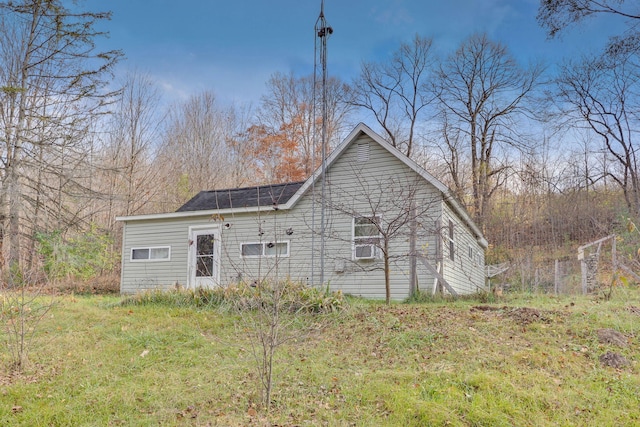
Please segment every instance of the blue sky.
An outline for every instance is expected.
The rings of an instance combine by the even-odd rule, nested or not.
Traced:
[[[265,83],[274,72],[293,72],[299,76],[313,73],[315,31],[314,26],[320,11],[320,0],[86,0],[89,10],[112,10],[113,19],[100,27],[110,32],[110,39],[98,41],[98,49],[122,49],[127,57],[118,67],[118,75],[132,69],[147,73],[157,82],[166,101],[182,100],[203,90],[212,90],[221,102],[255,106],[265,91]],[[325,0],[325,16],[334,33],[328,40],[328,72],[349,81],[357,74],[362,61],[379,60],[389,56],[403,41],[408,41],[416,34],[433,38],[436,49],[443,55],[453,52],[460,42],[475,32],[486,32],[490,38],[504,42],[522,63],[534,60],[542,60],[552,67],[564,58],[599,49],[609,33],[616,30],[615,23],[606,19],[594,19],[572,29],[559,40],[549,40],[536,21],[538,0]]]

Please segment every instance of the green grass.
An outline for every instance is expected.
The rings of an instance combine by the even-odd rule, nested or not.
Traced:
[[[208,306],[149,301],[141,304],[120,304],[121,299],[113,296],[60,296],[40,328],[27,371],[19,377],[0,369],[0,425],[29,426],[208,426],[276,425],[387,426],[631,426],[640,424],[640,377],[638,367],[640,344],[640,315],[632,307],[640,307],[640,291],[621,288],[609,302],[593,297],[544,297],[532,295],[508,295],[501,299],[430,300],[420,303],[385,305],[352,299],[345,311],[323,315],[303,314],[305,322],[323,326],[279,348],[275,369],[275,387],[271,412],[266,414],[259,404],[260,393],[246,325],[241,316]],[[613,328],[628,337],[629,345],[621,349],[598,341],[596,331],[601,328]],[[620,370],[601,365],[598,357],[608,351],[619,352],[631,362]],[[532,318],[524,308],[536,309],[539,316]],[[8,366],[8,357],[1,353],[2,366]]]

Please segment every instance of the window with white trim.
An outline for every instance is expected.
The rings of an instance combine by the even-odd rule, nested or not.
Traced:
[[[374,259],[378,257],[380,241],[382,236],[379,231],[380,217],[376,216],[366,217],[353,217],[353,260],[359,260]]]
[[[448,228],[449,258],[450,260],[455,261],[455,252],[454,231],[454,224],[452,220],[449,220]]]
[[[282,241],[278,242],[255,242],[241,243],[241,255],[243,258],[262,257],[289,257],[289,241]]]
[[[473,260],[474,256],[474,252],[472,246],[470,245],[468,245],[468,254],[469,258]]]
[[[158,246],[156,247],[137,247],[131,248],[130,260],[133,262],[158,261],[166,261],[170,260],[170,246]]]

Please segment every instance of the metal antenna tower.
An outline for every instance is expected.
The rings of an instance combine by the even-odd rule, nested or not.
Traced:
[[[321,112],[322,116],[321,129],[321,154],[322,158],[320,180],[321,178],[321,202],[320,225],[320,263],[319,282],[316,281],[315,264],[315,240],[316,230],[315,225],[316,207],[315,180],[312,191],[313,195],[312,224],[313,231],[312,244],[312,278],[313,284],[324,284],[326,227],[326,193],[327,189],[326,176],[327,142],[327,131],[326,127],[327,117],[327,42],[328,37],[333,33],[332,27],[328,26],[324,14],[324,0],[321,0],[321,6],[320,13],[314,28],[316,36],[314,46],[314,79],[313,83],[314,87],[314,112],[313,116],[314,124],[314,141],[317,141],[317,123],[315,111],[317,103],[315,99],[318,85],[318,78],[320,78],[321,86]],[[315,146],[313,152],[315,157]]]

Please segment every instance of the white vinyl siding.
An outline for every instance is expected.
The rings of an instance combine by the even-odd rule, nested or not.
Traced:
[[[188,251],[188,222],[172,220],[131,221],[125,224],[123,236],[123,253],[128,255],[123,258],[122,269],[121,292],[128,293],[156,289],[166,289],[175,284],[187,285]],[[129,259],[133,248],[154,248],[171,246],[169,259],[162,262],[142,262]]]
[[[332,288],[339,288],[345,293],[380,299],[385,297],[384,271],[382,253],[372,260],[362,261],[354,259],[352,222],[354,216],[366,216],[381,215],[383,223],[392,220],[395,215],[389,205],[400,205],[408,187],[417,182],[421,182],[421,189],[415,196],[418,205],[428,206],[430,212],[419,223],[428,228],[420,229],[416,245],[418,250],[433,258],[436,245],[436,240],[433,225],[440,214],[441,196],[434,187],[427,183],[406,165],[368,137],[363,135],[349,147],[327,172],[327,178],[330,184],[330,205],[338,207],[331,210],[325,264],[325,279]],[[390,239],[390,282],[392,299],[400,300],[408,297],[410,268],[408,234],[408,223]],[[418,280],[422,289],[433,284],[433,275],[419,265]],[[368,146],[368,159],[363,163],[363,146]]]
[[[463,256],[459,252],[453,261],[445,254],[443,276],[458,293],[465,294],[477,292],[485,289],[484,268],[484,251],[473,234],[453,213],[450,207],[445,204],[444,219],[445,224],[454,223],[454,241],[457,248],[467,247],[470,256]],[[450,225],[444,229],[445,235],[444,240],[448,242],[449,238]]]

